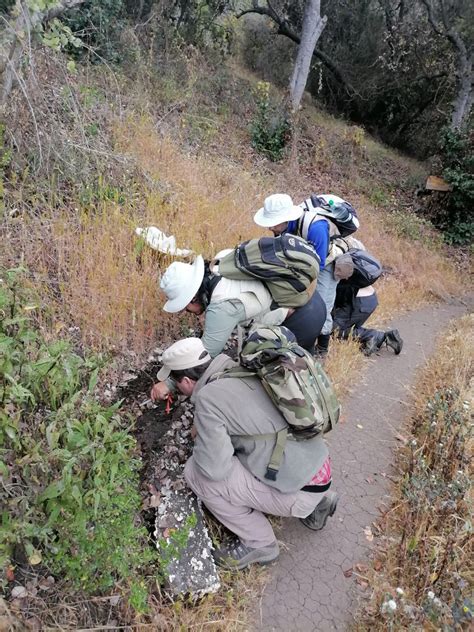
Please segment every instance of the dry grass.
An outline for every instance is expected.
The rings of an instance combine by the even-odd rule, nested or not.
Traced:
[[[221,632],[242,632],[251,628],[251,621],[258,608],[258,599],[262,593],[268,577],[267,571],[261,567],[254,567],[242,572],[220,572],[221,588],[217,595],[208,595],[196,603],[180,601],[164,606],[160,605],[159,612],[155,617],[154,622],[158,629],[171,632],[189,630],[197,631],[214,630]]]
[[[130,121],[125,125],[118,125],[116,129],[117,146],[121,151],[131,155],[140,167],[161,189],[162,193],[148,196],[146,202],[148,213],[162,229],[176,235],[179,244],[191,248],[209,258],[219,250],[236,244],[241,240],[257,235],[259,231],[252,221],[249,211],[261,205],[262,197],[263,179],[230,162],[216,156],[197,156],[189,153],[171,137],[159,135],[150,120]],[[160,214],[163,196],[167,201],[168,211],[166,215]]]
[[[212,96],[199,94],[199,64],[192,58],[186,70],[186,91],[178,91],[171,80],[150,81],[147,73],[134,79],[113,78],[109,70],[102,77],[97,70],[74,80],[66,76],[71,102],[77,107],[77,124],[73,136],[83,137],[91,122],[99,121],[100,155],[110,153],[95,169],[108,171],[106,178],[99,175],[95,201],[84,204],[77,195],[60,209],[54,195],[25,203],[21,186],[10,190],[16,214],[6,218],[1,230],[7,235],[4,261],[15,264],[20,260],[31,269],[33,283],[50,307],[51,321],[42,325],[54,334],[72,327],[79,341],[92,348],[121,353],[127,351],[141,358],[167,333],[175,336],[180,324],[160,311],[162,299],[157,290],[157,279],[170,260],[156,258],[146,247],[138,256],[134,231],[136,225],[155,225],[176,236],[178,244],[210,257],[219,250],[263,233],[251,218],[268,193],[288,190],[298,202],[311,191],[335,191],[351,200],[359,210],[362,223],[360,237],[391,273],[377,284],[380,304],[372,323],[376,326],[404,311],[463,291],[454,267],[434,239],[414,240],[402,234],[413,235],[412,227],[404,231],[404,219],[394,222],[388,212],[395,203],[390,196],[397,182],[420,170],[418,164],[374,143],[359,130],[309,108],[302,123],[297,164],[293,159],[278,165],[256,156],[249,147],[247,128],[238,94],[228,97],[230,112],[240,107],[238,118],[228,115],[224,126],[216,112],[218,142],[202,140],[199,151],[189,148],[187,113],[199,114],[199,103],[208,108]],[[37,120],[43,121],[50,135],[59,134],[58,143],[66,143],[68,128],[75,125],[68,110],[68,118],[51,116],[49,105],[43,114],[45,98],[33,92]],[[48,75],[63,83],[66,78],[59,59],[43,62]],[[370,190],[378,189],[387,200],[386,209],[376,210]],[[247,74],[233,85],[248,97],[248,85],[255,79]],[[62,94],[61,106],[71,105],[53,79],[49,91]],[[155,102],[165,95],[164,115],[157,117]],[[93,154],[93,140],[88,137],[86,149]],[[120,156],[119,165],[111,157]],[[15,118],[20,129],[22,120]]]
[[[330,376],[338,397],[342,399],[350,393],[350,389],[354,382],[354,376],[360,375],[363,368],[367,361],[361,352],[359,343],[355,340],[340,340],[334,339],[331,343],[330,350],[323,366]]]
[[[383,534],[379,541],[371,577],[373,593],[369,603],[359,615],[358,630],[467,629],[473,613],[470,592],[474,579],[472,568],[473,543],[469,527],[472,517],[472,492],[471,488],[473,445],[471,429],[474,394],[474,319],[471,315],[460,320],[449,337],[445,337],[419,377],[406,444],[399,452],[398,459],[401,475],[394,489],[392,506],[382,518],[381,526]]]

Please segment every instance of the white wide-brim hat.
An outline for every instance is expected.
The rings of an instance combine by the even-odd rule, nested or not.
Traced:
[[[165,293],[168,300],[163,307],[164,311],[171,313],[175,313],[183,310],[197,293],[204,277],[204,261],[202,256],[198,255],[192,265],[181,262],[173,262],[167,269],[161,278],[160,283],[160,287]]]
[[[211,357],[205,348],[200,338],[186,338],[178,341],[171,345],[163,354],[161,360],[163,365],[157,374],[157,380],[162,381],[167,379],[172,371],[182,370],[192,368],[201,365],[210,361]]]
[[[302,207],[294,205],[291,197],[286,194],[275,194],[266,198],[264,202],[264,206],[255,213],[254,218],[256,224],[263,227],[272,227],[282,223],[292,221],[297,219],[302,215],[304,211]]]

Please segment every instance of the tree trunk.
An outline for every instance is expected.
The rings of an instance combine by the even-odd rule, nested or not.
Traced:
[[[327,22],[327,16],[320,17],[320,0],[307,0],[304,13],[301,39],[290,83],[290,103],[293,114],[298,110],[307,81],[310,69],[313,52],[317,42]]]
[[[451,129],[462,129],[468,122],[471,108],[473,104],[474,95],[473,93],[474,83],[473,60],[472,48],[467,44],[466,37],[458,26],[459,18],[454,14],[449,14],[449,9],[442,0],[421,0],[427,11],[428,20],[435,33],[448,39],[454,50],[456,57],[455,67],[456,79],[456,94],[453,104],[453,111],[451,117]],[[462,18],[459,25],[463,26]],[[465,16],[466,21],[469,16]]]
[[[453,102],[453,110],[451,120],[451,129],[462,129],[468,122],[471,109],[473,104],[474,94],[473,90],[474,86],[474,77],[472,56],[468,59],[467,55],[458,62],[456,87],[457,91],[456,96]]]

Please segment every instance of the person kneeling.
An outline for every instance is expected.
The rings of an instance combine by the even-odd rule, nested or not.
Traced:
[[[242,569],[253,563],[270,563],[279,556],[279,548],[273,529],[264,514],[300,518],[304,525],[313,530],[320,530],[336,510],[337,494],[328,491],[331,484],[330,462],[326,445],[322,437],[318,436],[302,441],[287,441],[285,446],[276,480],[268,480],[265,475],[276,444],[277,432],[287,427],[286,421],[267,395],[259,379],[253,376],[219,378],[219,373],[237,364],[223,353],[212,360],[199,338],[186,338],[178,341],[169,347],[162,356],[163,367],[158,374],[158,380],[172,379],[181,393],[190,397],[195,406],[194,425],[196,433],[193,453],[185,466],[185,477],[188,485],[216,518],[239,538],[236,542],[213,551],[217,563],[227,568]]]

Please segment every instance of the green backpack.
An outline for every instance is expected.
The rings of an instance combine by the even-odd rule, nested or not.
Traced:
[[[257,324],[252,326],[244,341],[240,355],[240,367],[235,367],[215,377],[239,377],[243,378],[253,375],[258,376],[267,394],[288,423],[288,427],[278,432],[276,443],[265,477],[270,480],[276,480],[288,435],[294,440],[305,440],[330,431],[339,420],[341,407],[329,378],[319,363],[315,361],[312,355],[298,345],[293,334],[286,327],[268,326]],[[269,438],[267,435],[251,435],[255,439]]]
[[[320,260],[313,246],[300,237],[288,234],[284,234],[277,237],[265,237],[258,239],[254,239],[241,243],[229,254],[219,260],[219,274],[227,279],[241,280],[258,279],[265,284],[275,302],[280,307],[296,308],[307,303],[312,295],[312,285],[318,278]]]

